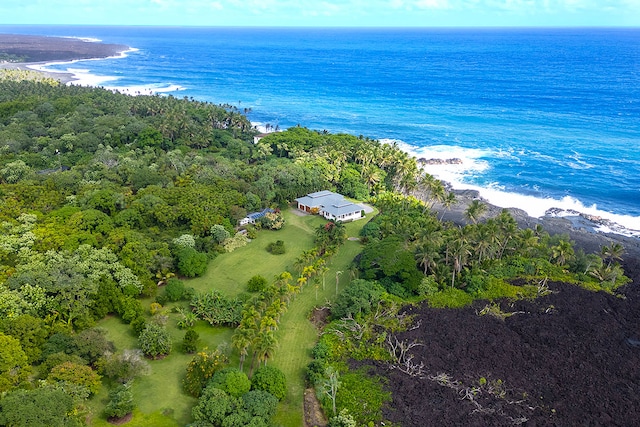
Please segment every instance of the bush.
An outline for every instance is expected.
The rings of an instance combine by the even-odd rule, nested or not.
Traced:
[[[198,252],[198,251],[190,247],[181,247],[176,252],[177,264],[179,272],[186,277],[195,277],[204,274],[207,268],[209,259],[206,254]]]
[[[225,229],[225,227],[219,224],[217,224],[212,226],[210,230],[211,234],[214,239],[218,244],[222,244],[224,241],[230,237],[230,233]]]
[[[179,301],[184,298],[185,291],[185,287],[184,282],[178,279],[174,278],[170,278],[167,282],[164,291],[168,300],[168,301],[175,302]]]
[[[88,390],[90,395],[92,395],[98,392],[101,385],[100,375],[94,371],[91,367],[85,365],[81,365],[68,361],[54,367],[51,371],[47,378],[47,381],[54,384],[59,382],[72,384],[84,387]]]
[[[222,390],[208,385],[202,392],[202,396],[192,410],[192,415],[197,424],[195,425],[205,425],[222,426],[224,421],[237,410],[239,403],[237,398],[230,396]]]
[[[275,241],[277,242],[272,242],[267,245],[267,251],[275,255],[284,254],[285,252],[285,248],[284,241],[280,240]]]
[[[138,316],[140,317],[136,317],[132,322],[131,320],[131,326],[133,331],[136,336],[139,336],[145,328],[146,326],[146,319],[142,316]]]
[[[270,212],[258,220],[258,222],[262,228],[266,229],[277,230],[281,229],[283,227],[285,222],[283,217],[280,212]]]
[[[254,275],[247,283],[247,290],[250,292],[261,292],[265,289],[268,284],[268,283],[267,279],[262,276],[258,275]]]
[[[105,357],[99,363],[101,373],[114,381],[121,383],[127,383],[139,376],[148,374],[150,371],[150,367],[147,361],[144,359],[142,351],[138,349],[125,349],[122,353],[117,355],[113,354]]]
[[[263,390],[275,396],[278,400],[282,400],[286,394],[286,378],[283,372],[277,368],[272,366],[262,366],[256,370],[251,380],[252,390]]]
[[[245,410],[253,416],[261,417],[267,420],[271,418],[275,414],[278,402],[277,398],[268,392],[261,390],[252,390],[241,396]]]
[[[331,308],[332,318],[339,319],[350,315],[355,317],[358,313],[367,314],[380,300],[385,291],[378,283],[359,279],[352,281],[339,296]]]
[[[186,353],[194,353],[197,348],[197,343],[199,339],[199,335],[196,331],[192,329],[188,329],[185,334],[183,341],[183,351]]]
[[[108,418],[120,419],[131,413],[136,407],[131,390],[130,383],[120,385],[109,392],[109,401],[104,410],[104,415]]]
[[[313,347],[312,351],[312,355],[314,359],[325,359],[328,357],[329,353],[329,349],[328,345],[324,342],[320,341]]]
[[[436,308],[461,308],[470,305],[473,301],[473,297],[464,291],[456,288],[447,287],[441,291],[434,294],[428,297],[429,306]]]
[[[314,386],[317,382],[323,378],[327,366],[324,359],[316,359],[309,363],[307,366],[305,374],[305,379],[308,386]]]
[[[338,408],[342,408],[340,414],[345,408],[352,418],[356,420],[357,425],[365,425],[372,420],[377,426],[382,420],[382,409],[383,405],[391,400],[391,393],[384,390],[382,378],[369,376],[366,372],[361,370],[356,372],[348,372],[340,376],[340,380],[341,384],[338,390],[336,398],[336,404]]]
[[[216,372],[208,383],[207,387],[211,386],[216,387],[224,391],[234,397],[240,397],[249,391],[251,387],[251,383],[245,373],[235,368],[226,368]]]
[[[328,423],[326,427],[356,427],[357,423],[353,417],[346,409],[342,409],[339,414],[331,418]]]
[[[239,232],[234,235],[234,236],[229,238],[224,241],[223,246],[224,250],[229,253],[241,247],[245,246],[250,241],[245,235]]]
[[[171,338],[165,327],[163,327],[155,323],[151,322],[146,325],[139,337],[139,344],[144,354],[155,359],[160,356],[168,355],[171,351]]]
[[[210,379],[216,372],[224,367],[227,362],[227,357],[217,350],[212,352],[207,351],[203,351],[196,354],[188,365],[186,375],[183,381],[183,385],[186,392],[195,397],[199,397],[203,389]]]

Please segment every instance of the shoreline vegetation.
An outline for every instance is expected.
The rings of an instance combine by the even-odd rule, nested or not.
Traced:
[[[72,38],[28,35],[0,34],[0,69],[13,69],[34,71],[65,84],[69,84],[79,80],[73,73],[55,72],[40,69],[47,64],[54,62],[69,62],[86,59],[101,59],[115,57],[131,50],[130,46],[98,42]],[[640,255],[640,234],[640,230],[632,230],[608,220],[577,212],[565,211],[555,208],[550,209],[541,217],[531,217],[522,209],[515,207],[506,207],[518,220],[521,225],[527,227],[539,224],[558,233],[568,233],[590,249],[611,240],[620,241],[632,253]],[[445,214],[445,218],[461,223],[464,219],[463,213],[469,203],[481,197],[477,190],[463,190],[453,189],[452,191],[460,197],[458,215]],[[461,164],[463,160],[456,158],[443,159],[439,158],[429,159],[417,158],[418,164],[423,167]],[[491,212],[503,209],[482,198],[483,203],[490,207]],[[617,232],[599,230],[600,226],[613,227]],[[121,93],[129,94],[126,90]],[[15,62],[7,59],[12,58]]]
[[[0,34],[0,68],[26,70],[33,70],[33,67],[54,62],[68,62],[87,59],[102,59],[117,56],[130,49],[130,46],[104,43],[73,38],[28,35]],[[65,83],[72,82],[76,80],[71,73],[55,72],[37,70],[42,74]]]
[[[527,338],[541,338],[551,351],[565,348],[559,329],[585,349],[556,357],[579,371],[584,361],[600,379],[597,400],[584,400],[596,408],[591,420],[615,419],[636,406],[634,388],[620,398],[610,392],[628,376],[635,387],[637,374],[602,369],[616,343],[624,347],[624,356],[635,370],[638,342],[635,311],[640,280],[640,240],[615,234],[596,233],[562,218],[532,218],[520,209],[503,209],[483,202],[477,192],[452,190],[419,169],[417,160],[399,148],[362,137],[324,133],[296,127],[252,143],[256,129],[237,108],[172,97],[132,97],[98,88],[4,81],[0,128],[4,140],[0,195],[7,209],[0,210],[0,336],[17,365],[0,373],[0,389],[11,397],[0,400],[0,424],[20,425],[8,417],[21,417],[19,400],[28,395],[50,400],[43,408],[62,407],[61,419],[75,412],[98,427],[133,414],[133,426],[155,409],[168,427],[193,421],[202,425],[233,425],[269,425],[263,420],[248,422],[254,411],[284,427],[302,425],[302,388],[315,386],[324,410],[335,425],[382,424],[380,409],[390,400],[377,375],[386,370],[395,401],[409,376],[441,397],[434,405],[464,415],[459,405],[468,403],[470,416],[494,413],[503,421],[558,419],[561,425],[574,425],[583,414],[570,411],[576,401],[564,399],[567,383],[548,384],[550,362],[525,379],[511,375],[534,366],[514,369],[508,360],[490,363],[505,348],[521,352],[526,363],[536,362],[521,349]],[[345,224],[324,221],[316,216],[293,216],[292,199],[325,187],[373,204],[376,210],[368,219]],[[439,339],[457,345],[456,351],[442,351],[442,369],[454,369],[449,356],[458,354],[473,371],[429,371],[429,353],[418,349]],[[404,396],[419,423],[392,418],[406,411],[387,407],[385,417],[403,425],[422,425],[436,411],[420,412],[423,393]],[[469,330],[476,350],[492,345],[486,371],[474,371],[476,360],[456,327]],[[569,330],[577,317],[598,329],[604,318],[610,342],[591,343],[585,329]],[[238,223],[249,213],[268,207],[277,209],[257,226],[239,231]],[[522,318],[522,346],[515,343],[511,328],[499,337],[493,332]],[[107,336],[120,345],[142,349],[147,358],[114,348]],[[274,377],[261,384],[252,374],[255,364]],[[177,382],[191,358],[184,385],[192,396],[187,401]],[[289,389],[268,387],[279,375],[285,371]],[[601,301],[584,319],[577,314],[585,302]],[[151,364],[155,373],[140,378],[137,367]],[[309,310],[317,317],[318,335],[309,330]],[[432,327],[428,318],[436,313],[444,316],[440,327]],[[49,385],[28,390],[35,375]],[[211,272],[213,263],[232,260],[231,264]],[[139,401],[139,411],[130,406],[133,391]],[[477,418],[476,425],[506,425]],[[593,361],[586,350],[600,344]],[[279,241],[279,254],[264,249]],[[374,375],[357,367],[373,365]],[[456,305],[464,310],[434,309]],[[418,320],[403,310],[420,312]],[[170,392],[178,405],[165,401]],[[37,337],[24,330],[42,331]]]

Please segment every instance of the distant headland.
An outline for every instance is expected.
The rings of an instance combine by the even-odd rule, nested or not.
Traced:
[[[102,43],[75,38],[30,35],[0,34],[0,68],[19,69],[33,69],[35,65],[61,61],[60,62],[88,59],[99,59],[117,56],[131,48],[124,45]],[[54,73],[41,70],[37,70],[41,73],[66,83],[75,80],[72,74],[66,73]]]
[[[129,49],[129,47],[124,45],[102,43],[73,38],[7,34],[0,34],[0,63],[14,63],[18,64],[57,61],[67,61],[83,59],[103,58],[115,56]]]

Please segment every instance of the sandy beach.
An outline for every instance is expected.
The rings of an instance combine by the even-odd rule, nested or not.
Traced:
[[[114,57],[130,49],[129,46],[88,41],[74,38],[7,34],[0,34],[0,55],[5,55],[10,61],[0,62],[0,68],[30,70],[52,62],[62,62],[86,59],[96,59]],[[65,83],[75,80],[71,73],[56,73],[43,70],[37,70],[47,76]]]

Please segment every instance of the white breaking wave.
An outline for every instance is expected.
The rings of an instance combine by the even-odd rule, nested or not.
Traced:
[[[501,186],[494,184],[484,187],[468,183],[468,177],[484,174],[490,171],[491,167],[488,159],[512,155],[507,152],[442,145],[421,147],[414,146],[397,140],[386,140],[382,139],[381,142],[394,143],[403,150],[417,158],[449,160],[448,159],[461,159],[461,164],[428,164],[424,166],[424,170],[437,178],[450,184],[455,190],[477,190],[481,197],[493,205],[504,208],[515,208],[523,210],[531,217],[538,218],[545,216],[550,210],[554,210],[554,216],[576,216],[581,214],[594,218],[600,218],[610,221],[603,224],[594,224],[594,228],[601,232],[622,234],[627,236],[640,237],[640,217],[612,213],[598,209],[596,204],[586,205],[579,200],[570,196],[566,196],[561,199],[556,199],[549,197],[539,197],[505,191]]]
[[[55,65],[70,65],[78,62],[125,58],[128,53],[139,51],[137,48],[131,48],[117,55],[105,58],[77,59],[79,60],[51,62],[43,64],[33,64],[28,67],[38,71],[44,71],[52,73],[58,73],[71,74],[74,79],[66,84],[73,85],[99,87],[129,95],[153,95],[163,93],[174,92],[184,90],[184,86],[171,83],[156,83],[141,85],[120,86],[116,85],[110,85],[106,86],[105,83],[118,81],[121,78],[117,76],[108,76],[92,74],[89,69],[74,68],[70,67],[63,70],[49,68]]]
[[[87,37],[66,36],[65,36],[61,36],[62,38],[66,38],[75,39],[86,42],[95,43],[102,42],[102,40],[97,38]]]

